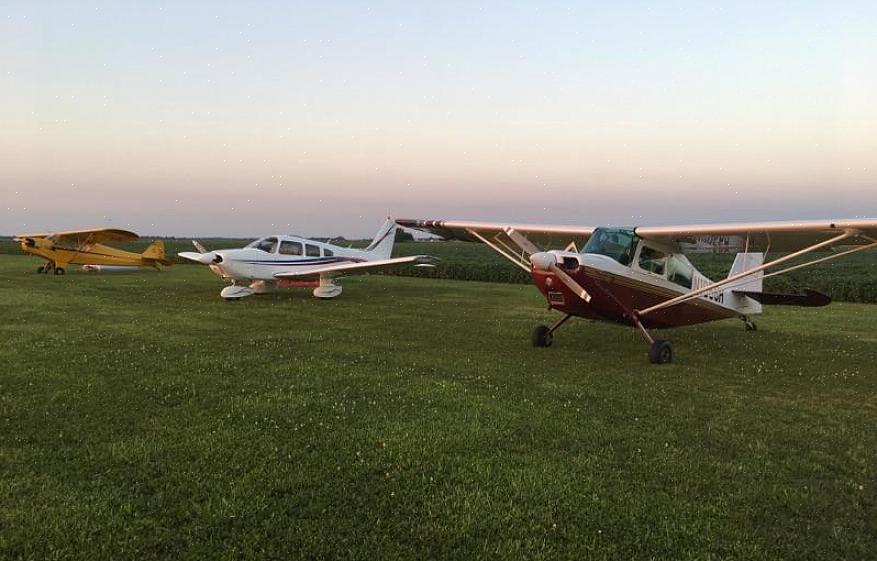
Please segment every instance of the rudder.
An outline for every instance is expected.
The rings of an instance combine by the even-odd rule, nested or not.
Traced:
[[[754,293],[762,293],[764,272],[760,271],[736,282],[732,282],[724,291],[724,301],[732,305],[738,312],[748,315],[762,313],[762,303],[741,293],[745,292]],[[734,262],[729,272],[728,278],[763,265],[764,253],[745,253],[741,252],[736,255]]]
[[[145,259],[153,260],[164,265],[169,265],[172,263],[166,258],[164,240],[156,240],[151,244],[142,252],[141,257]]]
[[[728,278],[763,265],[764,253],[737,253],[733,264],[729,272]],[[734,289],[744,291],[758,292],[762,291],[763,278],[764,274],[762,270],[741,280],[740,284],[732,283]]]
[[[395,241],[395,234],[398,227],[394,220],[389,217],[381,227],[371,243],[365,250],[375,255],[375,259],[390,259],[392,252]]]

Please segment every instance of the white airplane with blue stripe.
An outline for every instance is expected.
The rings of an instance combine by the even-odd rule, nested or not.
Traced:
[[[179,256],[208,266],[216,274],[232,282],[219,293],[225,300],[236,300],[250,295],[267,293],[285,284],[306,284],[314,287],[313,296],[324,299],[338,297],[342,292],[342,286],[335,281],[342,276],[360,274],[403,265],[432,266],[434,258],[425,255],[391,258],[397,227],[396,222],[389,218],[381,227],[371,244],[364,249],[347,248],[323,242],[291,235],[271,235],[254,241],[243,248],[209,251],[197,242],[193,241],[199,252],[179,252]]]

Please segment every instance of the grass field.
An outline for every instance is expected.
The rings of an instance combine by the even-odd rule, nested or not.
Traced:
[[[637,334],[620,327],[575,320],[559,332],[551,349],[532,349],[527,336],[533,325],[552,319],[537,291],[528,286],[379,276],[347,279],[341,299],[316,301],[303,288],[227,304],[217,297],[222,283],[203,267],[179,266],[163,272],[105,275],[71,272],[63,278],[34,274],[38,259],[0,255],[0,559],[753,559],[875,559],[877,550],[877,306],[839,303],[819,310],[771,309],[751,334],[735,321],[671,331],[677,363],[653,367]]]

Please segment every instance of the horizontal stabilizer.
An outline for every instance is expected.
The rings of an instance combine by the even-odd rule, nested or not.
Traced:
[[[818,307],[825,306],[831,303],[831,297],[815,290],[809,289],[804,289],[804,294],[795,294],[773,293],[746,291],[732,291],[736,294],[749,297],[764,305],[784,305],[810,307]]]

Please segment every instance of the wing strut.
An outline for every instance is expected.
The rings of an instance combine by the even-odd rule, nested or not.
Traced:
[[[688,301],[718,288],[735,282],[779,264],[812,252],[835,244],[850,237],[861,237],[861,233],[855,230],[848,230],[843,233],[830,239],[810,246],[759,266],[721,280],[645,309],[637,311],[637,315],[641,316]],[[841,256],[852,252],[877,246],[877,241],[861,247],[825,258],[786,269],[780,272],[786,272]]]
[[[490,247],[526,272],[530,272],[529,264],[520,256],[515,253],[511,252],[507,245],[500,240],[501,239],[494,238],[495,244],[480,234],[475,230],[471,228],[467,228],[466,231]],[[499,247],[497,244],[500,244],[504,247]],[[515,240],[509,236],[514,242]],[[526,250],[522,246],[522,250]]]

